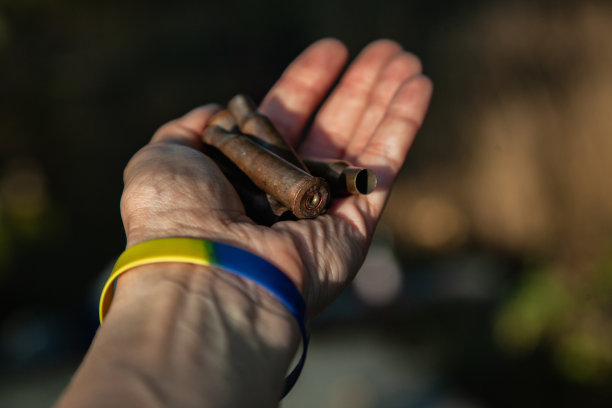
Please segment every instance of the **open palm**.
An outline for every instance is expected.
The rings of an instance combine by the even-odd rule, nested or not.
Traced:
[[[269,117],[281,133],[303,156],[340,159],[374,170],[378,178],[378,186],[372,194],[334,200],[327,214],[312,219],[279,222],[269,227],[258,225],[248,218],[234,188],[208,156],[201,141],[201,135],[207,121],[220,107],[213,105],[203,106],[161,127],[150,142],[133,157],[125,170],[125,188],[122,200],[122,214],[129,246],[146,240],[174,236],[201,238],[238,246],[268,260],[286,273],[303,293],[312,316],[333,300],[353,277],[362,262],[393,183],[425,114],[431,93],[431,83],[421,72],[420,61],[392,41],[383,40],[372,43],[359,54],[322,106],[301,143],[300,138],[315,111],[336,80],[346,62],[347,50],[337,40],[327,39],[314,43],[291,64],[261,103],[260,111]]]

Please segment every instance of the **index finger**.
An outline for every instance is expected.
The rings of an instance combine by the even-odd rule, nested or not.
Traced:
[[[356,164],[366,167],[375,168],[378,179],[377,191],[366,197],[370,202],[371,208],[380,213],[383,208],[393,183],[403,164],[409,149],[424,120],[431,98],[433,86],[431,80],[423,75],[417,75],[405,81],[399,89],[390,104],[387,112],[375,132],[373,136],[358,154],[356,158]]]
[[[385,205],[394,181],[403,163],[410,146],[424,119],[432,93],[432,83],[428,78],[422,75],[418,75],[405,81],[400,87],[392,100],[385,116],[376,130],[374,135],[358,154],[355,161],[356,165],[373,169],[378,179],[378,184],[376,188],[371,194],[360,196],[352,196],[348,199],[337,202],[330,210],[330,214],[349,220],[356,229],[365,235],[372,233]]]

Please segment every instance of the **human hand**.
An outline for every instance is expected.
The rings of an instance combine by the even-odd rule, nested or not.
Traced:
[[[121,208],[129,246],[146,240],[175,236],[192,237],[227,243],[247,250],[273,263],[287,274],[302,292],[312,316],[333,300],[355,275],[365,256],[373,233],[400,167],[426,112],[431,93],[431,82],[421,74],[420,61],[391,41],[378,41],[365,48],[351,65],[323,105],[302,143],[298,147],[299,138],[314,111],[335,81],[347,60],[347,51],[339,41],[327,39],[313,44],[293,62],[263,100],[259,111],[268,116],[288,142],[297,147],[298,153],[304,156],[347,160],[358,166],[373,169],[378,178],[378,186],[372,194],[335,199],[327,213],[314,219],[278,222],[270,227],[258,225],[248,218],[235,190],[206,153],[200,138],[207,121],[219,108],[213,104],[201,107],[161,127],[150,142],[133,157],[125,171],[125,186]]]

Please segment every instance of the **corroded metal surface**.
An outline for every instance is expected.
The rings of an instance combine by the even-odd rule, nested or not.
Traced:
[[[282,137],[267,117],[257,112],[253,103],[247,96],[239,94],[231,99],[226,110],[220,111],[211,117],[203,134],[203,140],[208,146],[207,152],[215,161],[235,188],[245,206],[246,213],[256,222],[269,225],[280,220],[290,218],[313,218],[325,212],[332,198],[354,194],[368,194],[375,189],[377,181],[375,174],[369,169],[356,167],[345,161],[335,160],[302,160],[288,143]]]
[[[308,173],[308,169],[292,147],[288,144],[269,119],[257,111],[255,105],[249,97],[239,93],[228,102],[228,109],[236,120],[240,129],[241,133],[253,136],[258,142],[269,150],[283,158]]]
[[[329,198],[329,188],[327,183],[324,179],[312,176],[259,145],[245,135],[233,132],[229,132],[218,126],[208,126],[204,132],[203,137],[204,142],[216,148],[242,171],[259,188],[272,196],[285,206],[290,209],[297,218],[312,218],[323,213],[326,209]]]
[[[307,160],[304,161],[312,175],[324,178],[329,182],[333,195],[366,194],[371,193],[375,188],[377,184],[377,178],[373,171],[365,168],[354,167],[349,163],[345,161],[333,160]]]

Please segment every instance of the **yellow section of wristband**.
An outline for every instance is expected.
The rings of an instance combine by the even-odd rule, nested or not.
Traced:
[[[165,238],[140,243],[124,251],[118,259],[110,275],[103,288],[99,305],[99,317],[101,324],[111,304],[114,292],[114,282],[123,273],[135,267],[152,263],[169,262],[178,262],[189,263],[206,266],[214,262],[215,255],[212,242],[197,239],[187,238]]]

